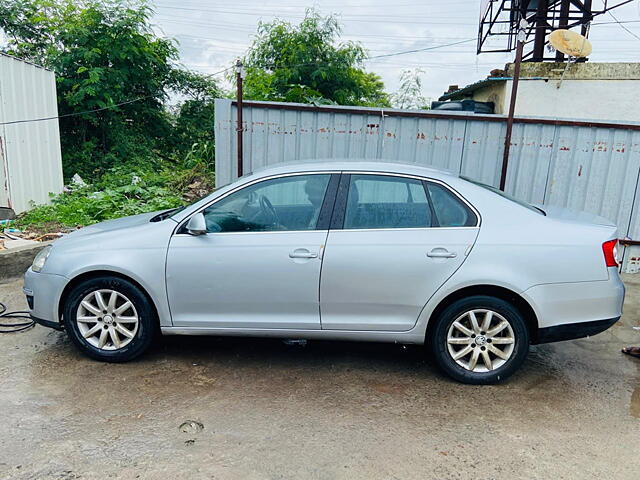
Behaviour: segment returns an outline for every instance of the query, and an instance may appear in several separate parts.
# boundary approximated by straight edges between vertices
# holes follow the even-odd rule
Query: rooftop
[[[525,62],[521,64],[520,80],[539,80],[558,79],[562,77],[566,80],[640,80],[640,63],[634,62],[601,63],[595,62],[574,62],[568,64],[564,62]],[[495,82],[504,82],[512,79],[514,63],[507,63],[503,70],[493,70],[491,75],[486,78],[461,88],[451,89],[440,97],[439,101],[454,100],[459,100],[470,96],[475,91]]]

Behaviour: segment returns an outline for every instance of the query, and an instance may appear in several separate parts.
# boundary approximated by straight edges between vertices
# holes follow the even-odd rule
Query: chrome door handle
[[[309,251],[306,249],[297,249],[289,253],[289,257],[292,258],[304,258],[309,259],[316,258],[318,257],[318,253],[314,253]]]
[[[434,248],[434,249],[427,253],[427,256],[431,258],[453,258],[457,257],[457,253],[453,252],[449,252],[449,251],[443,248]]]

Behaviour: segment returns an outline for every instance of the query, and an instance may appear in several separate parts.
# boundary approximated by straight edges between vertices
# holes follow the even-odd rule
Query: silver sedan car
[[[572,339],[600,333],[620,318],[625,289],[618,273],[616,227],[602,218],[518,202],[500,191],[456,175],[416,166],[382,163],[328,161],[276,167],[248,175],[185,208],[118,219],[84,228],[60,239],[39,253],[25,277],[25,291],[33,318],[42,325],[65,330],[75,345],[88,356],[102,361],[123,362],[143,354],[158,331],[165,335],[224,335],[390,342],[426,345],[443,371],[458,381],[477,384],[492,383],[506,378],[522,364],[532,344]]]

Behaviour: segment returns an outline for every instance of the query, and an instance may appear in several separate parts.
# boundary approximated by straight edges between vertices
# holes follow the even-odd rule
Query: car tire
[[[446,307],[436,320],[437,324],[430,343],[435,360],[443,371],[457,381],[468,384],[492,384],[505,380],[521,366],[527,356],[529,348],[529,332],[525,321],[520,311],[507,301],[496,297],[477,295],[458,300]]]
[[[141,355],[150,345],[158,330],[158,319],[154,308],[147,296],[140,288],[128,280],[113,275],[88,279],[78,284],[67,295],[63,309],[63,321],[67,332],[73,343],[86,355],[96,360],[116,363],[129,361]]]

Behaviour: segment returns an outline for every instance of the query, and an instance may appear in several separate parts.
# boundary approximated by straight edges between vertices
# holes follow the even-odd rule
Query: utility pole
[[[507,119],[503,157],[499,189],[504,191],[506,182],[513,125],[517,93],[524,46],[526,38],[526,33],[525,29],[527,24],[526,20],[521,19],[518,33],[517,42],[516,55],[512,80],[512,86],[509,110]]]
[[[243,95],[243,87],[244,69],[241,59],[236,59],[236,74],[237,94],[236,98],[237,120],[237,125],[236,129],[237,133],[237,175],[239,179],[243,174]]]

